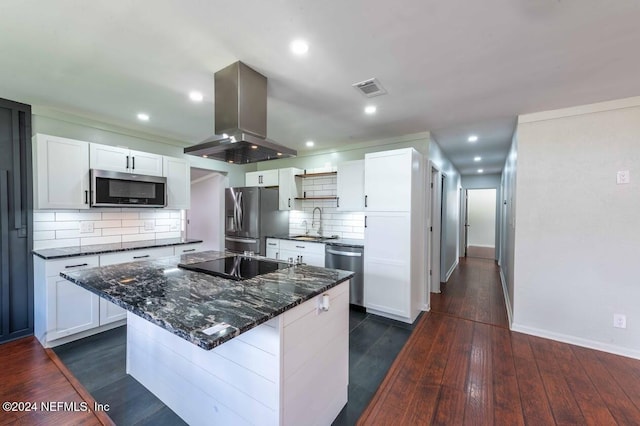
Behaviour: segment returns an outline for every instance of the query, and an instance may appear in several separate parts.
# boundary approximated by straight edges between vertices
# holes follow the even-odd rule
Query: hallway
[[[360,425],[386,424],[393,425],[455,425],[462,424],[543,425],[566,424],[623,425],[640,424],[640,361],[514,332],[509,331],[497,266],[491,259],[465,258],[460,264],[441,294],[432,296],[432,311],[423,316],[359,421]]]

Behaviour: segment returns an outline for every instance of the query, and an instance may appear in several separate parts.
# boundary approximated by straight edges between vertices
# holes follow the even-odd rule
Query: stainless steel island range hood
[[[298,152],[266,139],[267,119],[267,78],[239,61],[219,71],[214,74],[215,94],[215,131],[216,135],[198,144],[184,149],[184,153],[223,161],[236,164],[243,164],[296,156]]]

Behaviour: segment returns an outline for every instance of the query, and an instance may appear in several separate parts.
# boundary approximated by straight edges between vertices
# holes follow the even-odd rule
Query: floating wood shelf
[[[299,200],[337,200],[338,197],[336,196],[319,196],[317,197],[297,197],[294,199]]]
[[[323,172],[321,173],[299,174],[295,175],[296,177],[305,178],[321,177],[332,176],[336,176],[338,172]]]

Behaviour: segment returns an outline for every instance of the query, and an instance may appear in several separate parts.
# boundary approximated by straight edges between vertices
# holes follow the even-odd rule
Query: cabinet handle
[[[337,204],[336,207],[339,208],[339,197],[337,197],[336,200]]]
[[[306,247],[304,246],[300,246],[297,245],[294,247],[298,248],[303,249]]]
[[[127,154],[126,159],[126,169],[129,169],[129,157]]]
[[[367,228],[367,216],[365,216],[364,219],[364,227]]]
[[[148,253],[147,255],[137,256],[133,256],[133,259],[139,259],[151,257],[150,256]]]
[[[263,175],[259,175],[258,178],[259,176],[259,183],[262,184],[263,182]]]
[[[365,208],[368,207],[368,197],[369,196],[365,195]]]
[[[274,243],[268,243],[268,245],[272,246],[276,246],[278,244]]]
[[[132,170],[135,170],[135,157],[132,156]]]
[[[289,197],[288,202],[288,206],[290,209],[291,205],[291,200]]]
[[[299,263],[303,263],[303,257],[301,254],[299,257]]]
[[[86,190],[84,191],[85,193],[85,204],[88,204],[88,192],[90,191]]]
[[[77,267],[88,266],[88,263],[82,263],[84,264],[69,265],[65,266],[65,269],[75,268]]]
[[[183,250],[183,253],[192,252],[193,252],[197,249],[193,248],[191,249],[187,249]]]

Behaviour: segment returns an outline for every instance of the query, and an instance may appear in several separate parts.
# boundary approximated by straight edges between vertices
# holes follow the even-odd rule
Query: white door
[[[128,149],[117,147],[92,143],[90,145],[90,167],[93,169],[114,171],[121,172],[128,172],[131,165],[131,160]]]
[[[495,259],[495,236],[496,230],[495,226],[496,218],[496,188],[492,189],[471,189],[467,190],[467,215],[468,219],[467,234],[467,256]]]
[[[411,205],[412,149],[402,149],[368,154],[365,155],[364,187],[365,191],[365,211],[410,211]]]
[[[337,169],[337,211],[353,211],[360,212],[364,211],[364,160],[357,160],[338,164]]]
[[[36,138],[36,164],[34,172],[36,176],[36,186],[35,190],[37,203],[35,209],[89,209],[89,142],[38,134]]]
[[[49,328],[47,336],[47,340],[53,340],[100,326],[99,306],[99,297],[85,289],[61,277],[47,277],[47,323]]]
[[[153,176],[163,176],[163,156],[149,153],[131,150],[129,152],[130,160],[129,171],[132,173]]]
[[[190,204],[191,183],[190,180],[190,166],[188,161],[184,159],[169,157],[163,157],[163,165],[162,169],[164,175],[167,179],[167,208],[178,209],[190,209]]]

